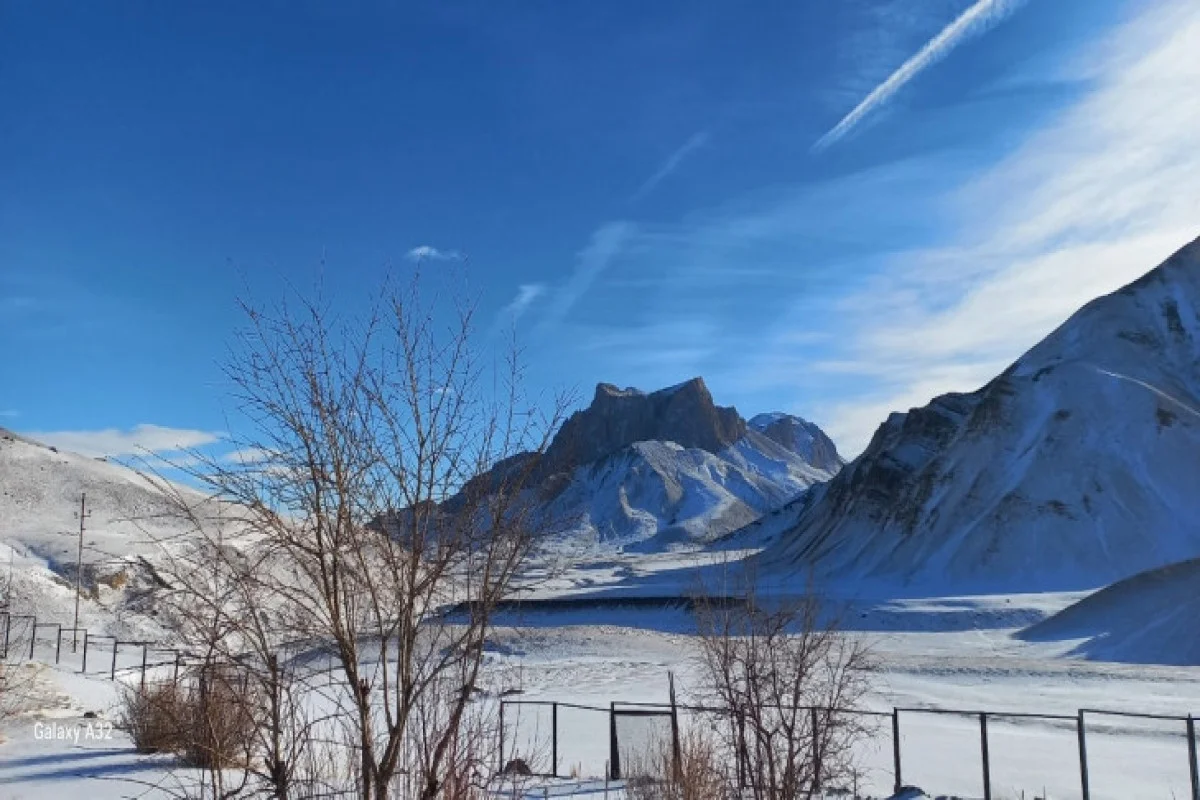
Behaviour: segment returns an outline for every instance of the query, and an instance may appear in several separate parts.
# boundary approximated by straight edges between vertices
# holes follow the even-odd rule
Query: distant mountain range
[[[940,396],[925,407],[891,415],[877,431],[864,453],[828,482],[776,513],[776,541],[762,556],[774,569],[807,571],[815,567],[819,575],[979,590],[1071,589],[1096,587],[1153,567],[1200,555],[1200,242],[1195,241],[1131,285],[1090,303],[978,392]]]

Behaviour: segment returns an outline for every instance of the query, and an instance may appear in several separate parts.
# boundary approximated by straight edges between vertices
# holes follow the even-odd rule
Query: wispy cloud
[[[636,230],[635,226],[626,222],[610,222],[594,231],[588,245],[577,254],[575,267],[566,281],[552,292],[549,298],[548,311],[542,323],[543,327],[560,322],[567,316],[632,237]]]
[[[254,464],[262,462],[272,458],[276,455],[270,451],[260,447],[252,446],[234,450],[221,456],[221,460],[227,462],[241,464]]]
[[[174,452],[215,443],[222,438],[219,434],[203,430],[173,428],[150,424],[141,424],[130,429],[124,430],[113,428],[97,430],[55,431],[30,431],[21,433],[26,437],[69,451],[92,457],[115,457]]]
[[[462,260],[463,256],[461,252],[454,250],[442,250],[429,245],[420,245],[409,250],[406,254],[407,259],[414,262],[431,261],[441,261]]]
[[[503,308],[500,315],[501,319],[511,322],[518,320],[530,307],[536,300],[544,295],[546,291],[546,285],[542,283],[520,284],[514,299]]]
[[[0,411],[0,418],[15,418],[20,416],[20,411],[13,409],[4,409]]]
[[[824,150],[844,136],[874,110],[886,103],[906,84],[922,71],[941,60],[957,46],[971,37],[985,32],[1008,16],[1022,4],[1023,0],[977,0],[875,88],[856,106],[814,144],[814,151]]]
[[[693,135],[664,161],[656,172],[647,179],[638,189],[631,198],[631,202],[636,202],[651,193],[660,183],[677,170],[686,159],[698,150],[707,145],[710,140],[710,134],[706,131],[702,131]]]

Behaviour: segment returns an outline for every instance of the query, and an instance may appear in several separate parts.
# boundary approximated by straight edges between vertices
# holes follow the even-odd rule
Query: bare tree
[[[716,707],[728,758],[727,796],[772,800],[808,798],[853,779],[855,772],[854,746],[871,733],[872,727],[860,713],[873,664],[866,646],[839,631],[835,616],[827,613],[811,588],[800,598],[774,598],[760,602],[752,569],[738,577],[738,590],[717,600],[699,600],[698,609],[702,692],[706,702]]]
[[[472,345],[473,306],[456,293],[425,297],[418,272],[406,284],[385,286],[369,315],[341,321],[326,302],[301,300],[267,311],[246,305],[248,322],[225,370],[251,431],[237,439],[238,456],[224,460],[197,455],[198,465],[187,469],[213,499],[203,502],[160,481],[188,523],[186,534],[163,544],[163,602],[179,636],[203,663],[239,663],[245,667],[261,739],[248,763],[252,789],[285,798],[349,788],[362,799],[477,797],[486,785],[485,739],[495,733],[486,706],[476,700],[488,633],[497,608],[515,592],[542,524],[526,491],[565,405],[560,397],[543,410],[524,397],[515,347],[497,368],[480,359]]]

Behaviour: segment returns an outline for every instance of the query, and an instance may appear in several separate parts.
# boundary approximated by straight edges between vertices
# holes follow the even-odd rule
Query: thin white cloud
[[[641,185],[631,198],[631,202],[635,202],[645,197],[657,187],[660,183],[677,170],[686,159],[709,142],[710,136],[707,131],[702,131],[693,135],[664,161],[657,171]]]
[[[227,453],[221,456],[222,461],[233,463],[248,464],[254,464],[262,462],[274,457],[274,454],[269,450],[259,447],[245,447]]]
[[[131,429],[123,430],[113,428],[87,431],[31,431],[21,433],[25,437],[68,451],[91,457],[114,457],[173,452],[215,443],[221,439],[219,434],[207,431],[173,428],[150,424],[140,424]]]
[[[972,36],[983,33],[1007,17],[1021,5],[1024,0],[977,0],[875,88],[856,106],[814,144],[813,151],[822,151],[843,137],[873,111],[890,100],[900,89],[922,71],[941,60],[957,46]]]
[[[610,222],[594,231],[588,245],[577,255],[575,267],[567,280],[550,295],[548,311],[542,327],[563,321],[600,275],[609,265],[635,233],[636,227],[626,222]]]
[[[406,254],[407,259],[414,262],[433,261],[441,261],[462,260],[463,256],[459,251],[453,250],[441,250],[435,247],[428,245],[420,245],[409,250]]]
[[[1151,10],[1097,47],[1098,86],[990,170],[946,198],[949,205],[962,210],[963,241],[942,248],[895,256],[866,287],[842,299],[840,308],[853,334],[843,350],[817,369],[834,370],[869,382],[873,390],[834,404],[826,414],[849,452],[860,450],[888,410],[906,410],[944,392],[977,388],[1090,300],[1132,281],[1200,234],[1200,107],[1194,91],[1200,80],[1200,7],[1181,1]]]
[[[542,283],[520,284],[513,300],[502,309],[501,318],[514,322],[522,316],[536,300],[544,295],[546,291],[546,285]]]
[[[20,412],[14,409],[5,409],[0,411],[0,418],[14,418],[20,416]]]

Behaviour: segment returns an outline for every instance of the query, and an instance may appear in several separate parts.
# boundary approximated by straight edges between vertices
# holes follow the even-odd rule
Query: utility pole
[[[77,554],[76,589],[73,630],[73,653],[77,648],[77,644],[79,625],[79,609],[81,592],[82,572],[82,559],[86,513],[86,493],[82,493],[80,509],[78,514],[80,523]]]
[[[10,543],[10,555],[8,575],[8,580],[6,585],[4,606],[5,610],[11,612],[12,609],[11,604],[13,585],[13,566],[15,558],[15,547]]]

